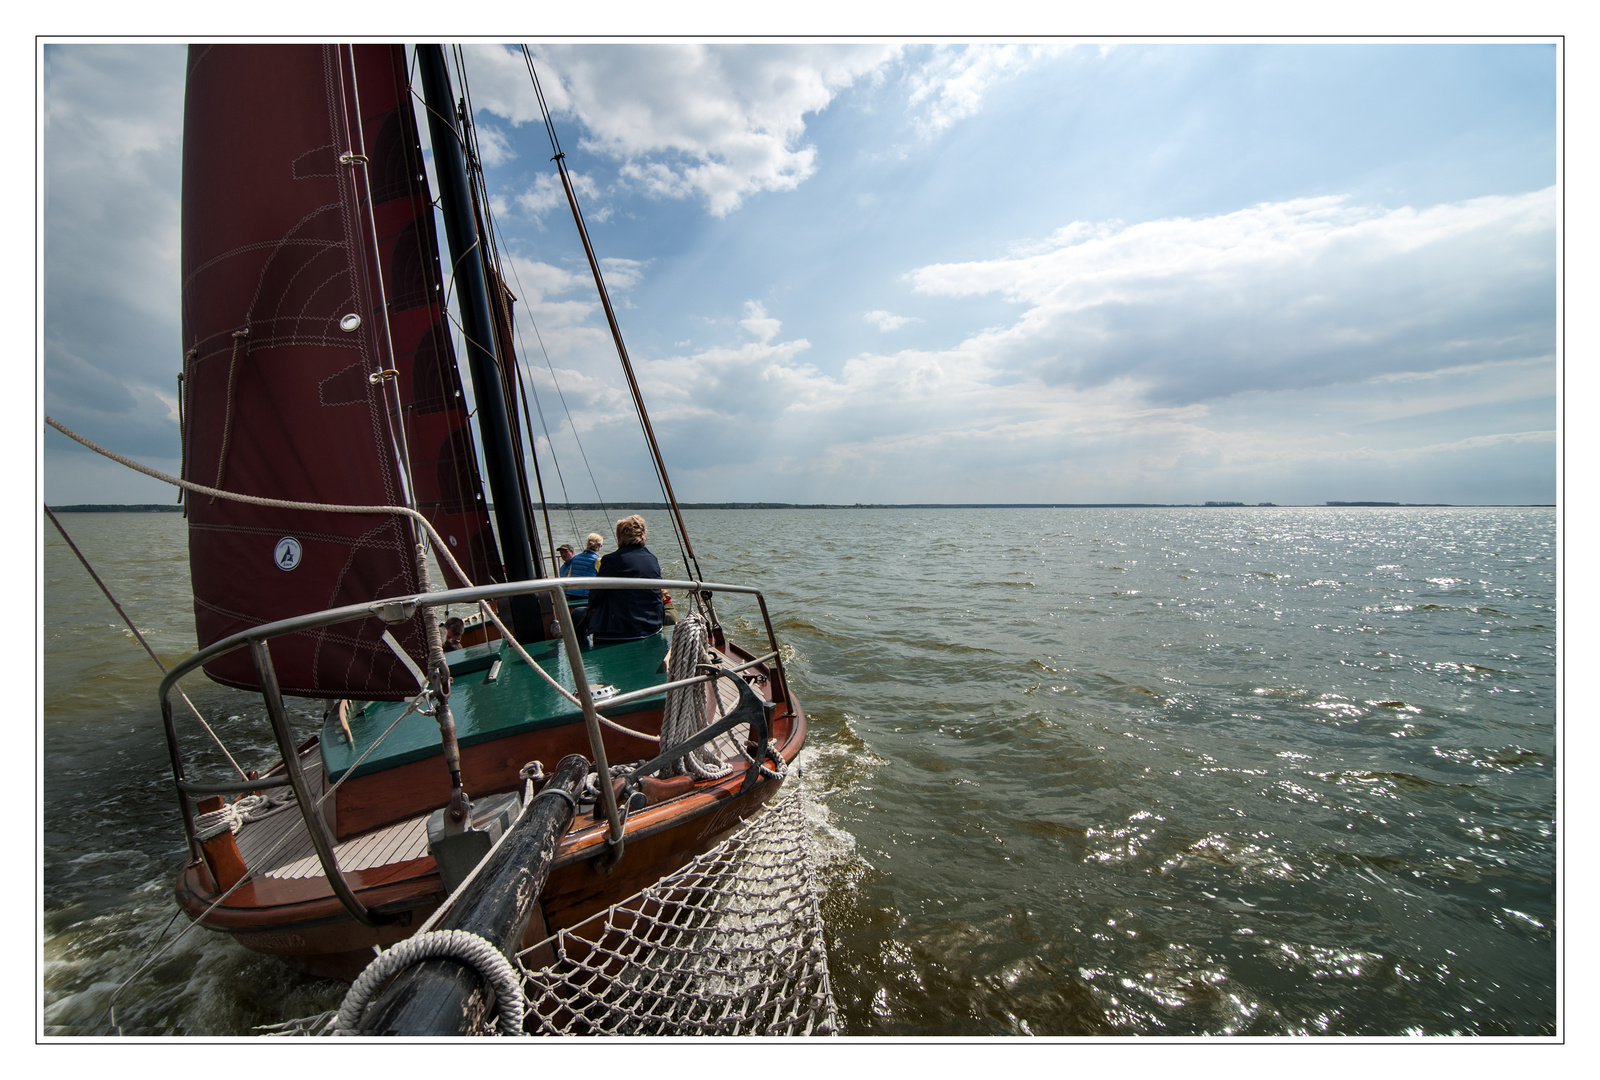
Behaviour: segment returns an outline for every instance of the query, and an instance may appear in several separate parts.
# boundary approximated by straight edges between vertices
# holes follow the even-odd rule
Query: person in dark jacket
[[[660,589],[632,590],[608,590],[594,589],[590,591],[588,627],[596,647],[649,637],[659,632],[663,624],[663,606]],[[661,575],[658,559],[644,546],[649,534],[643,517],[635,515],[616,522],[617,550],[603,556],[598,567],[598,577],[659,579]]]

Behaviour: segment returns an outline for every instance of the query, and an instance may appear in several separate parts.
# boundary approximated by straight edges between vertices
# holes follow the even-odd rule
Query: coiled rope
[[[380,953],[352,984],[339,1009],[332,1034],[340,1036],[359,1036],[361,1019],[377,989],[392,976],[412,965],[427,959],[444,958],[456,960],[471,967],[493,989],[498,1016],[498,1033],[507,1036],[522,1035],[525,1001],[520,981],[506,957],[487,939],[467,931],[454,929],[419,933]]]
[[[259,796],[247,796],[234,803],[225,803],[220,809],[196,815],[195,820],[195,837],[202,842],[221,834],[224,829],[235,834],[243,824],[245,811],[254,807],[243,805],[246,799],[259,799]]]
[[[709,705],[717,693],[714,682],[675,688],[667,691],[662,723],[660,745],[670,747],[686,741],[706,727],[709,720]],[[673,629],[668,678],[669,682],[693,678],[706,658],[707,627],[704,617],[696,612],[680,620]],[[689,775],[699,779],[719,779],[732,773],[732,767],[702,758],[700,748],[691,751],[662,770],[664,775]]]
[[[280,788],[267,795],[244,795],[232,803],[226,803],[218,810],[197,814],[195,818],[196,839],[204,841],[220,834],[224,825],[230,832],[237,833],[243,824],[260,820],[296,804],[292,789]]]

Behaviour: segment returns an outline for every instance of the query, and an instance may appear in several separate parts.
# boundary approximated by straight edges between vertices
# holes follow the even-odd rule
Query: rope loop
[[[687,741],[707,726],[710,719],[711,702],[716,699],[715,682],[675,688],[667,691],[659,745],[665,748]],[[702,615],[695,613],[684,617],[674,626],[669,661],[668,682],[675,682],[696,677],[707,657],[707,623]],[[663,775],[687,775],[700,779],[719,779],[732,773],[732,767],[705,757],[703,748],[686,754],[662,770]]]
[[[260,820],[293,804],[294,800],[292,793],[285,789],[277,789],[266,795],[245,795],[230,803],[226,803],[218,810],[196,815],[195,824],[197,839],[204,841],[220,834],[224,827],[236,834],[243,824]]]
[[[236,833],[243,823],[244,817],[243,809],[236,803],[225,803],[220,809],[196,815],[195,822],[196,838],[202,842],[209,840],[225,831]]]
[[[495,945],[479,935],[459,929],[419,933],[380,953],[352,984],[339,1009],[332,1034],[340,1036],[359,1036],[364,1012],[378,989],[394,975],[421,961],[438,958],[452,959],[472,968],[493,991],[498,1015],[497,1033],[504,1036],[522,1035],[525,1000],[520,982],[510,963]]]

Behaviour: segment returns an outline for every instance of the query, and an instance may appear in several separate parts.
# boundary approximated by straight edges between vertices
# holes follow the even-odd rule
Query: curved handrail
[[[160,682],[159,692],[181,812],[192,851],[200,858],[189,799],[199,793],[223,793],[223,785],[198,785],[186,780],[171,716],[169,694],[178,681],[212,659],[241,647],[249,647],[260,668],[268,640],[291,633],[370,617],[394,624],[412,618],[419,608],[471,603],[533,593],[551,593],[562,635],[570,647],[576,646],[565,593],[580,582],[583,589],[620,590],[681,589],[708,598],[715,592],[754,595],[759,606],[771,648],[767,655],[740,666],[737,671],[767,660],[774,661],[784,700],[793,708],[782,660],[763,594],[755,587],[688,580],[592,577],[520,581],[390,597],[261,624],[213,643],[173,667]],[[361,922],[370,924],[373,915],[350,893],[327,839],[316,835],[322,824],[317,809],[302,798],[303,782],[291,785],[326,878],[343,905]],[[605,769],[604,751],[596,716],[596,705],[581,661],[572,671],[597,765]],[[612,827],[610,865],[622,854],[621,818],[613,802],[610,785],[601,786]],[[282,707],[274,676],[263,680],[269,714]],[[607,704],[648,696],[680,683],[671,683],[608,699]],[[225,786],[240,791],[279,785],[257,781]],[[688,681],[699,682],[716,677],[707,674]],[[287,729],[278,733],[280,742],[287,737]]]
[[[372,616],[386,622],[401,622],[415,614],[418,608],[472,603],[532,593],[566,591],[577,587],[628,590],[671,589],[733,593],[760,596],[762,592],[754,587],[673,579],[595,578],[568,578],[513,582],[399,596],[340,607],[260,624],[213,643],[173,667],[160,683],[159,692],[164,699],[178,680],[217,656],[257,641]]]

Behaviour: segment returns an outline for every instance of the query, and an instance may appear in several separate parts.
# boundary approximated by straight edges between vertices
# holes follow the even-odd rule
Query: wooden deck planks
[[[334,846],[333,852],[341,870],[350,871],[362,870],[422,857],[427,852],[426,815],[395,824]],[[264,876],[282,879],[322,877],[321,865],[302,826],[299,839],[303,841],[305,853],[290,859],[273,859],[276,865],[261,871]]]
[[[739,725],[710,743],[706,748],[714,759],[730,764],[743,765],[747,760],[740,749],[743,743],[750,737],[748,725]],[[720,705],[717,717],[724,716],[738,704],[740,697],[738,687],[728,679],[720,678],[714,682]],[[719,653],[722,663],[731,667],[739,662],[737,658],[727,654]]]
[[[242,857],[253,874],[280,879],[322,877],[322,869],[298,808],[292,804],[260,820],[244,823],[235,836]],[[341,870],[361,870],[419,858],[427,852],[426,819],[423,815],[335,845],[333,849]],[[302,757],[302,767],[314,798],[321,796],[323,771],[319,751],[315,747]]]
[[[279,879],[300,879],[322,876],[322,869],[297,807],[291,805],[265,818],[244,824],[235,837],[248,869],[261,876]],[[356,871],[417,859],[427,855],[426,814],[336,844],[333,851],[342,870]],[[715,759],[740,766],[747,761],[740,747],[749,737],[748,725],[742,725],[711,743],[707,748]],[[323,772],[319,748],[313,748],[302,757],[302,767],[314,797],[321,797]],[[715,683],[722,714],[738,705],[739,689],[728,680],[718,679]],[[724,656],[723,661],[731,666],[737,658]]]

